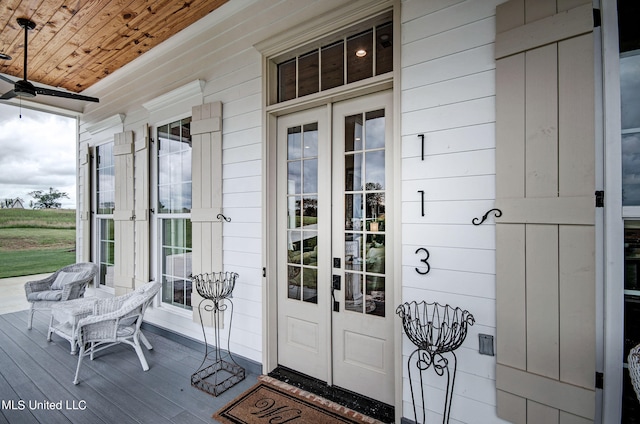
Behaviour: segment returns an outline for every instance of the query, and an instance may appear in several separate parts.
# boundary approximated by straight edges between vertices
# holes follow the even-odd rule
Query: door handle
[[[339,303],[335,298],[335,290],[341,290],[341,276],[339,275],[333,275],[332,278],[332,282],[331,295],[333,303],[333,311],[335,312],[339,312]]]

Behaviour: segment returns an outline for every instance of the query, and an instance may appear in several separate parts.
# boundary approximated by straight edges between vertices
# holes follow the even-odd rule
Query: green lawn
[[[52,272],[67,265],[72,264],[76,262],[76,256],[75,251],[70,251],[67,249],[40,249],[42,250],[20,251],[0,251],[0,262],[2,265],[0,268],[0,278],[46,273]]]
[[[34,210],[0,209],[0,278],[52,272],[62,267],[76,262],[75,245],[75,210]]]

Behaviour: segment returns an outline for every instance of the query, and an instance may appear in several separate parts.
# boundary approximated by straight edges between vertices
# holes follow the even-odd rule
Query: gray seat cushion
[[[27,296],[27,300],[31,302],[36,301],[57,301],[61,300],[62,296],[62,290],[50,290],[48,291],[43,291],[31,293]]]

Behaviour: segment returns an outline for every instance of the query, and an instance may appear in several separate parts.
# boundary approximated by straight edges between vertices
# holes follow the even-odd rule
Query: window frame
[[[93,228],[92,233],[92,246],[93,252],[92,256],[100,268],[101,265],[101,241],[102,243],[100,220],[110,220],[113,228],[115,204],[115,157],[113,154],[113,148],[115,145],[114,139],[107,139],[93,146],[93,153],[91,157],[91,207],[92,215],[91,224]],[[114,189],[113,193],[114,207],[110,214],[99,213],[98,194],[99,182],[98,149],[109,144],[112,144],[112,157],[113,179]],[[110,294],[115,294],[115,286],[111,287],[100,283],[100,273],[93,283],[95,288]],[[112,242],[115,250],[115,228]],[[115,267],[115,257],[114,262],[111,266]]]
[[[191,212],[187,213],[160,213],[158,209],[158,201],[159,195],[158,191],[159,177],[159,151],[160,145],[158,137],[158,129],[163,126],[186,119],[192,119],[192,115],[190,111],[189,113],[177,114],[171,117],[158,121],[151,125],[153,146],[150,159],[151,187],[150,200],[151,206],[151,250],[152,254],[150,260],[151,273],[150,278],[153,281],[157,281],[163,283],[163,272],[162,268],[163,250],[163,232],[162,221],[168,219],[191,219]],[[191,318],[192,314],[192,307],[187,308],[174,305],[174,304],[163,301],[162,292],[159,296],[158,306],[167,311]],[[191,169],[191,177],[193,174],[193,169]]]

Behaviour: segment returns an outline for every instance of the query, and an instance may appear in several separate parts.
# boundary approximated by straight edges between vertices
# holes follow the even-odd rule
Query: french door
[[[392,204],[391,182],[392,97],[389,91],[303,111],[278,118],[277,140],[278,298],[278,363],[326,382],[392,405],[394,392],[393,357],[392,241],[391,226],[393,211],[385,207]]]

